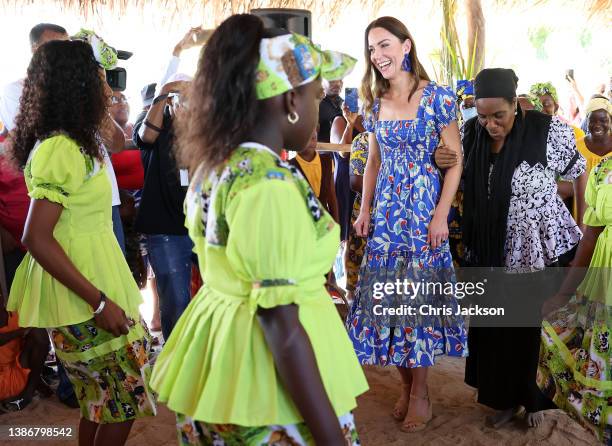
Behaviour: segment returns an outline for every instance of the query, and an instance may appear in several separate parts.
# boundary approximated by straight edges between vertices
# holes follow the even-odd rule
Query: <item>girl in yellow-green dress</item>
[[[211,37],[203,51],[178,137],[183,159],[191,162],[192,179],[186,200],[186,222],[198,256],[204,284],[174,328],[155,365],[151,384],[169,408],[177,413],[180,444],[249,445],[274,444],[309,445],[336,445],[359,444],[351,411],[356,407],[356,397],[367,389],[367,383],[333,303],[324,287],[324,276],[331,268],[339,242],[339,229],[297,169],[280,159],[281,148],[300,152],[307,144],[317,121],[317,112],[322,93],[321,78],[340,79],[353,67],[355,60],[343,54],[321,51],[303,36],[264,28],[260,19],[251,15],[234,15],[222,23]]]
[[[113,232],[111,212],[111,188],[103,158],[99,130],[106,115],[111,91],[88,43],[78,41],[51,41],[40,47],[32,57],[25,83],[15,130],[11,135],[9,143],[13,158],[23,170],[31,201],[25,228],[23,242],[29,251],[18,268],[11,289],[7,310],[19,312],[19,326],[48,328],[58,359],[64,366],[80,404],[79,444],[124,444],[134,419],[155,414],[155,401],[148,384],[150,373],[150,339],[145,326],[138,322],[141,296]]]

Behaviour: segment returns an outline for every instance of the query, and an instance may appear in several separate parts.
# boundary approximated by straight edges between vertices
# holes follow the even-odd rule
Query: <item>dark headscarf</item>
[[[495,161],[490,176],[491,138],[485,128],[479,124],[477,117],[467,121],[464,126],[463,146],[466,160],[464,172],[464,213],[462,222],[463,240],[470,254],[469,261],[473,266],[502,267],[505,262],[505,244],[508,213],[512,188],[512,178],[516,169],[523,161],[532,166],[538,163],[547,166],[546,147],[551,117],[535,111],[522,112],[517,102],[517,111],[512,129],[506,137],[504,144]],[[503,98],[510,99],[516,97],[517,77],[511,69],[484,69],[475,77],[475,98]]]
[[[485,98],[512,98],[516,97],[516,93],[518,78],[512,69],[494,68],[481,70],[477,75],[474,81],[475,99]]]

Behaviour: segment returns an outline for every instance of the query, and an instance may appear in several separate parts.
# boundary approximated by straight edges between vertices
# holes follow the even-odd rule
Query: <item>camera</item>
[[[127,81],[127,72],[125,68],[117,67],[111,70],[106,70],[106,78],[107,82],[113,91],[123,91],[126,89]],[[117,50],[117,58],[120,60],[127,60],[134,54],[127,51]]]

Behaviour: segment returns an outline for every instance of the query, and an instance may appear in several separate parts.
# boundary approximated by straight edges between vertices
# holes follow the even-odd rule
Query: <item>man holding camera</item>
[[[155,274],[160,303],[162,334],[166,340],[180,316],[189,303],[190,293],[192,243],[185,228],[183,206],[188,182],[177,166],[173,155],[174,135],[172,127],[176,112],[180,106],[181,94],[188,86],[190,79],[184,75],[175,74],[163,85],[148,111],[141,113],[134,127],[134,141],[141,150],[145,175],[140,206],[135,224],[136,231],[145,235],[148,255],[151,266]]]
[[[188,184],[187,171],[179,169],[175,162],[173,122],[182,105],[183,95],[191,80],[189,76],[177,73],[180,54],[183,50],[203,44],[210,34],[210,30],[191,28],[174,48],[168,68],[158,85],[157,92],[148,109],[144,110],[137,119],[134,128],[133,140],[141,151],[145,175],[144,185],[139,209],[135,224],[136,231],[144,235],[150,264],[155,275],[161,316],[161,326],[164,339],[168,339],[172,329],[189,303],[191,295],[190,290],[193,245],[184,224],[185,219],[183,205]]]

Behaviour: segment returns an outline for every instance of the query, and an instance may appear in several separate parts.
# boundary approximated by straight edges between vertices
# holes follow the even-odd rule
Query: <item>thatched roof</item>
[[[217,25],[231,14],[248,12],[252,9],[261,8],[289,8],[310,10],[314,20],[323,24],[332,25],[344,7],[350,4],[357,4],[367,13],[375,15],[385,0],[173,0],[24,0],[0,0],[0,9],[5,8],[25,9],[34,5],[47,4],[57,4],[63,11],[76,12],[86,19],[98,15],[103,11],[110,12],[114,15],[122,16],[131,11],[139,11],[145,16],[156,15],[155,20],[166,25],[193,20],[194,17],[205,17],[206,26],[211,27]]]
[[[286,8],[307,9],[312,12],[313,20],[322,25],[333,25],[343,8],[353,5],[359,5],[365,15],[375,17],[386,0],[173,0],[10,0],[0,0],[0,10],[7,8],[21,10],[43,4],[55,4],[67,12],[76,12],[85,18],[110,13],[121,17],[131,10],[139,10],[143,17],[150,17],[166,26],[179,23],[193,21],[194,17],[205,17],[205,26],[214,26],[233,13],[243,13],[255,8]],[[612,19],[612,0],[536,0],[536,3],[551,3],[550,8],[566,7],[587,11],[590,18],[610,23]],[[534,0],[482,0],[483,4],[494,3],[501,8],[533,5]]]

